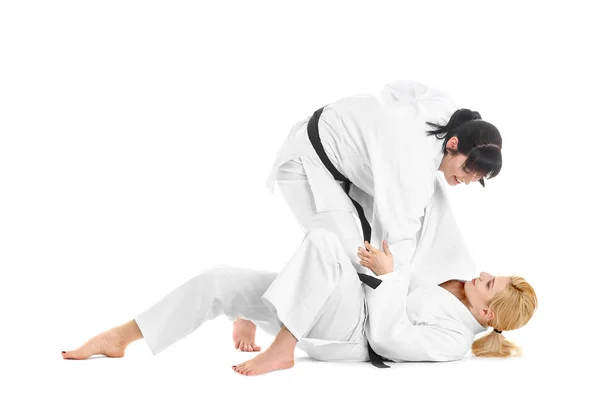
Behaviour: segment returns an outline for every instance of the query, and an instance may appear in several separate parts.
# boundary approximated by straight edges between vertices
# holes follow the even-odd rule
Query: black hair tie
[[[500,330],[498,330],[494,328],[494,332],[496,332],[500,334],[503,332]]]

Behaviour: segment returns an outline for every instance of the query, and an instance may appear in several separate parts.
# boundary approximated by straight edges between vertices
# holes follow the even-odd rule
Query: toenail
[[[62,353],[66,353],[66,351],[61,351]]]

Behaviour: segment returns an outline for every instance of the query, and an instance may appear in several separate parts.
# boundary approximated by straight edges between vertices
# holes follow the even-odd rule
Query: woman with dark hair
[[[388,242],[398,270],[408,266],[413,256],[425,209],[432,194],[436,173],[441,172],[448,185],[467,184],[495,177],[500,172],[502,164],[502,139],[497,127],[481,119],[479,112],[457,108],[451,98],[444,92],[417,82],[397,81],[385,85],[379,98],[369,94],[360,94],[341,99],[327,105],[294,125],[278,154],[267,183],[272,190],[276,180],[280,191],[305,232],[322,227],[336,234],[357,271],[366,274],[373,274],[360,265],[356,249],[367,241],[380,248],[384,239]],[[255,350],[253,331],[238,331],[242,327],[247,328],[247,322],[235,321],[234,340],[237,348],[247,351]],[[356,222],[355,215],[360,219],[360,228]]]
[[[459,156],[463,161],[462,168],[465,172],[481,176],[478,180],[481,185],[485,187],[484,178],[493,178],[500,172],[502,164],[502,158],[501,154],[502,140],[499,132],[495,126],[488,122],[482,121],[480,113],[466,109],[459,109],[453,113],[447,124],[443,125],[428,122],[426,123],[435,129],[427,131],[427,135],[434,135],[439,139],[444,141],[443,148],[444,155]],[[465,181],[455,175],[448,180],[449,172],[439,166],[449,184],[454,185]]]

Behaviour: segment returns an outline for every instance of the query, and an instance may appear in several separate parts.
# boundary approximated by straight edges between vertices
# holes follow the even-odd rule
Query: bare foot
[[[232,369],[238,373],[243,375],[250,376],[258,375],[277,370],[290,368],[294,366],[293,348],[291,354],[285,353],[279,348],[270,347],[264,352],[258,355],[254,358],[239,365],[232,366]]]
[[[128,344],[122,331],[117,327],[102,333],[94,337],[77,349],[69,351],[63,351],[62,355],[64,359],[72,359],[79,360],[86,359],[93,355],[100,354],[109,357],[123,357],[125,349]]]
[[[256,325],[251,321],[246,320],[239,318],[233,322],[233,339],[235,347],[241,351],[249,352],[253,352],[260,351],[262,347],[255,345]]]

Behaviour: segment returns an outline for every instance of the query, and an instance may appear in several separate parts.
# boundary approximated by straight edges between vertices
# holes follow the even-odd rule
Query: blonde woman
[[[132,320],[98,335],[77,349],[62,352],[63,359],[85,359],[96,354],[123,358],[126,347],[132,342],[144,338],[151,351],[156,354],[190,334],[208,320],[224,315],[231,319],[240,316],[276,337],[268,349],[251,359],[231,368],[241,375],[260,375],[271,371],[290,368],[294,365],[294,350],[296,346],[315,359],[340,362],[368,361],[370,357],[369,345],[380,356],[390,361],[449,361],[462,359],[470,349],[478,356],[509,356],[521,351],[498,332],[520,328],[528,322],[537,307],[537,299],[532,287],[519,276],[499,276],[483,273],[469,281],[448,280],[438,285],[411,280],[407,271],[394,269],[393,257],[386,243],[381,251],[369,245],[358,252],[361,264],[375,273],[377,277],[367,276],[378,283],[362,281],[346,254],[344,247],[335,234],[322,228],[307,233],[301,245],[285,268],[279,273],[223,266],[207,269],[180,286]],[[475,336],[489,328],[496,329],[474,342]]]

